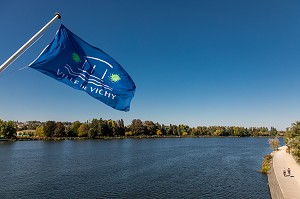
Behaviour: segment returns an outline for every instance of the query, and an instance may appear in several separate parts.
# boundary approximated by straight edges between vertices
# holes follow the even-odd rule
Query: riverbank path
[[[286,146],[284,146],[279,148],[279,151],[273,152],[273,168],[280,188],[285,199],[300,199],[300,166],[295,160],[292,156],[292,155],[286,152]],[[289,176],[285,176],[283,175],[283,171],[285,168],[286,172],[289,167],[291,170],[291,175]]]

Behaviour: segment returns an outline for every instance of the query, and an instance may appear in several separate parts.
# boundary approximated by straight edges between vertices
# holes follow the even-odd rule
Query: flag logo
[[[81,60],[78,54],[77,53],[73,53],[72,56],[74,62],[77,63],[81,62]]]
[[[117,74],[111,74],[109,77],[110,81],[114,83],[116,83],[121,80],[120,76]]]
[[[111,57],[101,50],[92,46],[67,29],[62,24],[54,39],[49,46],[47,46],[38,58],[32,63],[29,66],[49,76],[78,90],[81,90],[86,92],[93,97],[118,110],[125,111],[129,111],[131,101],[134,95],[136,87],[133,81],[126,71],[122,67],[122,66]]]

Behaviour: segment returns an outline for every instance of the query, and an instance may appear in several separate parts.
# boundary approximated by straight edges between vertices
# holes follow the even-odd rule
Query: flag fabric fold
[[[134,96],[136,87],[133,81],[129,75],[118,62],[101,50],[89,44],[70,31],[62,24],[54,39],[43,51],[29,66],[49,76],[78,90],[84,91],[95,98],[115,109],[123,111],[129,111],[131,101]]]

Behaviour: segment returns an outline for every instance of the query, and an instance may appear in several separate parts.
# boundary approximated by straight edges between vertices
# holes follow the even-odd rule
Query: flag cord
[[[0,66],[0,72],[4,70],[12,63],[22,54],[27,50],[36,39],[40,37],[45,30],[57,19],[61,19],[61,15],[59,13],[55,13],[55,16],[39,31],[29,40],[18,50],[8,59]]]
[[[22,70],[28,68],[28,64],[27,66],[25,66],[21,68],[13,70],[5,74],[0,73],[0,78],[10,75],[14,73]],[[27,48],[14,60],[11,62],[11,64],[20,56],[24,53],[33,45],[43,37],[45,35],[42,35],[37,39]]]

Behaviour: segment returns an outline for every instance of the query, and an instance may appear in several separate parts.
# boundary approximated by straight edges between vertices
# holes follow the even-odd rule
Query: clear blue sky
[[[95,1],[91,0],[79,1],[47,1],[34,0],[23,1],[9,0],[0,2],[0,25],[1,29],[0,46],[0,62],[2,63],[7,59],[51,19],[56,11],[61,12],[62,18],[49,28],[41,39],[29,49],[6,70],[0,74],[0,118],[4,120],[14,120],[25,121],[29,120],[84,121],[94,118],[112,119],[114,120],[123,119],[127,125],[134,119],[149,120],[165,124],[186,124],[192,127],[203,125],[246,126],[263,126],[284,129],[300,118],[300,11],[300,1],[296,0],[285,1],[279,0],[209,0],[157,0],[149,1],[133,0]],[[132,78],[137,87],[129,112],[123,112],[112,109],[83,92],[74,89],[30,68],[15,72],[20,68],[26,66],[37,57],[43,48],[50,43],[61,23],[89,43],[103,50],[119,62]]]

